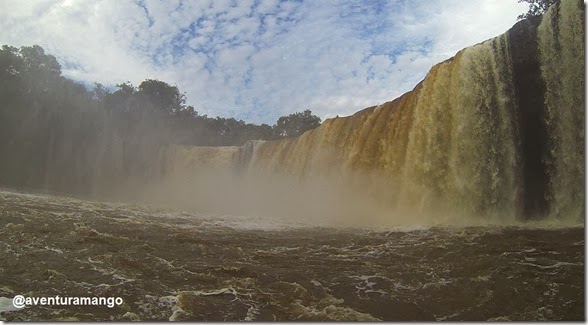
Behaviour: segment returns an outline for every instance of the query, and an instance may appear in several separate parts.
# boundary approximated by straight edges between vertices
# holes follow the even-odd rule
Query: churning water
[[[244,217],[210,216],[124,204],[94,202],[51,196],[24,194],[2,191],[0,195],[0,297],[11,298],[18,294],[33,297],[61,296],[120,297],[124,299],[122,306],[33,306],[22,309],[4,308],[0,315],[3,320],[370,320],[584,320],[584,227],[549,228],[516,226],[462,227],[425,227],[366,229],[330,228]]]

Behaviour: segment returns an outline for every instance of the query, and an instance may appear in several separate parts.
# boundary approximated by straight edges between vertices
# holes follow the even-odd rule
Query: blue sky
[[[178,86],[199,113],[217,116],[235,117],[249,122],[273,124],[279,116],[309,109],[322,118],[349,115],[363,108],[391,100],[414,87],[434,64],[449,58],[462,48],[501,34],[515,23],[517,15],[525,11],[526,5],[513,0],[287,0],[193,0],[0,0],[0,43],[16,46],[38,44],[58,58],[64,75],[83,82],[99,82],[109,86],[129,80],[137,86],[144,79],[155,78]]]

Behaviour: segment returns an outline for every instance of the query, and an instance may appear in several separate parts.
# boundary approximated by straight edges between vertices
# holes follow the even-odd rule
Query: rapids
[[[256,218],[220,215],[214,216],[128,204],[86,201],[62,197],[0,191],[0,320],[55,321],[206,320],[210,321],[271,320],[574,320],[584,320],[584,228],[515,226],[467,227],[394,227],[375,229],[330,228],[289,223],[279,224]],[[19,294],[29,297],[45,297],[59,295],[63,297],[121,297],[125,302],[120,306],[37,306],[15,309],[9,304],[12,297]]]

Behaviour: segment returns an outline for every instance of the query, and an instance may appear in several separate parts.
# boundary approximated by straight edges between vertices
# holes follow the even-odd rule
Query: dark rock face
[[[518,109],[519,134],[521,143],[523,172],[522,179],[523,185],[522,212],[525,217],[538,217],[544,215],[548,210],[547,194],[548,188],[548,179],[546,162],[547,150],[546,145],[548,137],[545,122],[545,107],[544,103],[545,87],[541,74],[537,34],[537,28],[541,22],[542,17],[533,17],[519,22],[507,32],[512,63],[514,88]]]
[[[517,103],[518,125],[522,166],[521,182],[522,186],[521,214],[526,219],[534,219],[549,215],[565,219],[569,214],[583,215],[585,185],[579,180],[584,179],[584,123],[585,99],[582,92],[584,88],[584,18],[584,6],[581,1],[568,0],[556,3],[543,17],[534,17],[520,22],[507,32],[512,64],[513,86]]]

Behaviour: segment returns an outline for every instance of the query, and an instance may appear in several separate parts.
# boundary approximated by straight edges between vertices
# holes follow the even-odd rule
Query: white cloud
[[[418,83],[433,64],[448,58],[464,47],[477,43],[506,31],[515,21],[517,15],[525,11],[525,5],[503,0],[432,0],[404,1],[398,0],[282,1],[276,0],[220,1],[184,0],[104,1],[82,0],[5,0],[0,2],[0,43],[16,46],[39,44],[61,61],[64,75],[80,80],[113,85],[128,80],[137,85],[146,78],[155,78],[174,84],[187,93],[188,100],[199,112],[213,116],[234,116],[248,121],[272,123],[280,116],[308,108],[323,118],[351,114],[362,108],[393,99]]]

